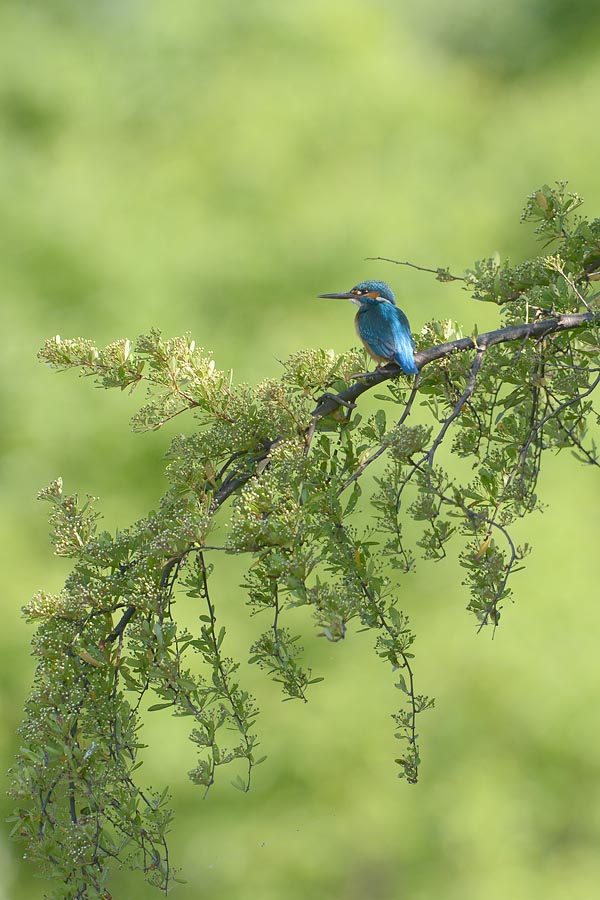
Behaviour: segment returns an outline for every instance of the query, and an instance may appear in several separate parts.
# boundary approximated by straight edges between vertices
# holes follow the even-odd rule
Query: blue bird
[[[376,280],[367,280],[357,284],[348,292],[318,295],[322,298],[347,299],[358,306],[355,322],[356,331],[370,356],[378,362],[378,369],[382,363],[395,362],[405,374],[419,374],[414,358],[415,346],[408,320],[404,312],[396,306],[394,293],[385,282]]]

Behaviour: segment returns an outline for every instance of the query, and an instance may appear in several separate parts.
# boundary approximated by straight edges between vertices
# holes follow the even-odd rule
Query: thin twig
[[[236,722],[246,748],[247,774],[244,790],[247,793],[250,789],[253,764],[251,743],[248,736],[246,724],[236,709],[236,703],[233,693],[237,688],[230,686],[227,673],[225,672],[222,659],[219,653],[219,642],[216,632],[216,617],[215,608],[210,596],[208,584],[208,573],[202,550],[197,550],[197,557],[200,569],[202,582],[202,593],[208,607],[209,622],[207,630],[217,662],[216,667],[220,677],[224,693],[229,703],[231,710],[231,716]],[[205,797],[211,785],[206,786]]]
[[[375,257],[367,257],[366,261],[384,261],[399,265],[410,267],[419,271],[431,273],[436,275],[438,280],[443,282],[460,281],[466,281],[465,277],[452,275],[447,268],[440,267],[436,269],[420,266],[408,261],[401,261],[384,257],[379,256]]]
[[[450,415],[444,422],[442,427],[433,443],[428,455],[428,464],[432,466],[436,452],[452,422],[459,416],[462,409],[467,401],[472,395],[475,389],[477,376],[482,363],[485,351],[485,347],[480,347],[473,361],[468,382],[463,392]]]
[[[337,493],[338,497],[353,483],[361,477],[366,468],[382,455],[389,446],[385,441],[380,447],[366,458],[357,468],[350,478],[339,489]],[[402,425],[410,413],[414,401],[418,391],[418,377],[413,386],[405,408],[395,427],[397,428]]]

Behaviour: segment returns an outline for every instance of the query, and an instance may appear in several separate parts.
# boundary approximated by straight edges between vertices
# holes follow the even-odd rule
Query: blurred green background
[[[19,618],[19,608],[36,589],[58,590],[68,568],[50,555],[44,509],[34,499],[37,490],[61,473],[67,489],[100,496],[106,527],[126,524],[153,507],[164,489],[162,455],[176,429],[134,436],[127,427],[137,399],[98,391],[71,375],[53,376],[36,361],[36,350],[48,335],[87,336],[101,343],[159,326],[168,336],[190,331],[237,380],[253,382],[280,373],[279,359],[306,345],[347,349],[355,340],[349,306],[318,301],[314,297],[374,276],[390,280],[416,331],[430,318],[454,317],[469,330],[494,326],[499,312],[426,275],[363,258],[379,255],[458,270],[495,251],[518,260],[537,251],[531,233],[517,222],[526,195],[543,183],[565,178],[586,198],[588,215],[600,215],[598,104],[600,7],[594,0],[410,0],[278,1],[107,0],[0,1],[0,220],[3,345],[0,382],[3,587],[1,753],[7,769],[18,741],[14,734],[32,675],[29,628]],[[595,567],[600,480],[566,454],[547,460],[539,490],[549,509],[519,526],[516,538],[533,542],[534,553],[513,583],[518,603],[506,611],[494,641],[476,633],[456,563],[423,564],[404,586],[404,604],[418,633],[416,669],[420,690],[437,697],[437,708],[422,718],[423,778],[416,788],[396,780],[390,714],[397,700],[388,671],[372,657],[370,635],[354,634],[336,647],[312,639],[310,623],[302,621],[309,664],[325,678],[305,706],[285,702],[260,672],[244,667],[245,680],[259,701],[262,748],[268,755],[248,796],[231,789],[226,776],[205,801],[186,779],[195,759],[182,724],[156,714],[149,724],[144,779],[156,787],[169,783],[176,811],[170,851],[186,882],[172,896],[232,900],[396,898],[466,900],[595,899],[600,881],[600,781],[597,635],[600,624]],[[258,623],[246,614],[236,565],[221,565],[219,615],[229,626],[229,650],[244,659]],[[0,843],[0,896],[14,900],[43,896],[16,844]],[[113,897],[155,897],[140,875],[115,873]]]

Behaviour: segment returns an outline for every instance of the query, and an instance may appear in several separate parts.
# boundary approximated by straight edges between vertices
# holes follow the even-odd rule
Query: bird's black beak
[[[350,299],[348,300],[356,299],[356,295],[351,292],[344,292],[342,293],[333,293],[318,295],[318,299]]]

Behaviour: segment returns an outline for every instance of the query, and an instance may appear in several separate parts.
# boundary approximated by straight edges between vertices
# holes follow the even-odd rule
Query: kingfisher
[[[355,319],[356,331],[370,356],[377,361],[379,369],[383,363],[395,362],[405,374],[419,374],[414,358],[415,345],[408,320],[404,312],[396,306],[394,293],[387,283],[377,280],[366,280],[357,284],[348,292],[319,295],[319,298],[348,299],[358,307]]]

